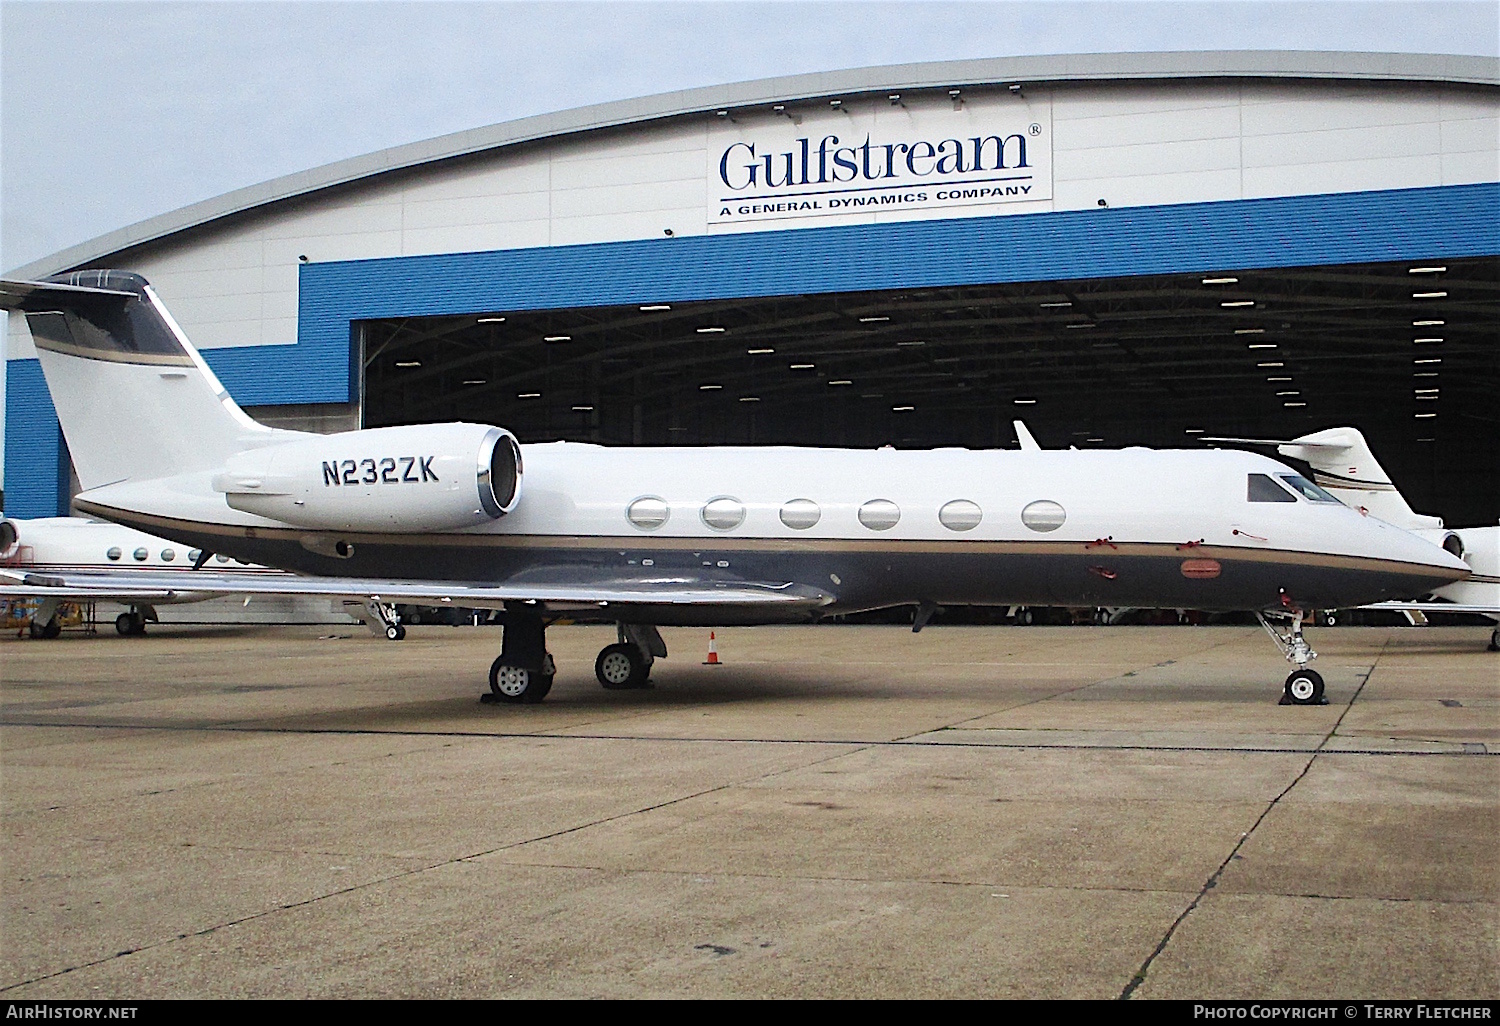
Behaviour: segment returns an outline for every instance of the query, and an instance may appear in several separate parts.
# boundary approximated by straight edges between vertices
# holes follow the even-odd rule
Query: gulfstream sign
[[[1008,104],[1007,117],[985,116],[985,111],[925,111],[925,116],[909,115],[860,118],[842,113],[817,118],[817,123],[776,125],[745,134],[715,133],[709,149],[710,223],[1024,202],[1051,199],[1051,145],[1049,124],[1018,104]]]

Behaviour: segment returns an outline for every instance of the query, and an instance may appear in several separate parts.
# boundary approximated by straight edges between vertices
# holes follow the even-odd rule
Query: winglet
[[[1042,451],[1040,446],[1022,421],[1018,419],[1012,422],[1020,447],[1021,451]]]

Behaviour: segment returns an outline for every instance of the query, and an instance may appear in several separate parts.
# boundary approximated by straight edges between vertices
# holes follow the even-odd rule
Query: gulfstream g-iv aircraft
[[[521,445],[503,428],[457,422],[318,435],[268,428],[253,421],[233,402],[142,277],[119,271],[83,271],[46,281],[0,283],[2,304],[25,312],[83,490],[74,501],[78,509],[197,548],[308,575],[255,586],[259,593],[316,594],[504,608],[504,644],[488,675],[494,701],[538,702],[551,686],[555,667],[545,648],[546,619],[580,609],[619,623],[619,641],[600,652],[595,673],[606,687],[638,686],[665,650],[656,626],[809,622],[823,615],[912,604],[918,630],[938,604],[1139,606],[1255,611],[1296,669],[1286,678],[1286,701],[1320,703],[1324,689],[1302,631],[1303,611],[1419,595],[1469,575],[1468,566],[1436,545],[1349,508],[1275,459],[1238,451],[855,450],[783,447],[615,448],[565,442]],[[17,584],[55,595],[88,586],[87,574],[23,575]],[[203,590],[247,591],[218,583],[205,567]]]

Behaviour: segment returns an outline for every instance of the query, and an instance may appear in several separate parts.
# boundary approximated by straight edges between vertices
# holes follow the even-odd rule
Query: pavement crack
[[[1145,981],[1152,965],[1167,947],[1179,927],[1218,884],[1224,873],[1250,838],[1276,807],[1306,776],[1359,697],[1389,644],[1388,637],[1363,676],[1354,694],[1292,781],[1266,805],[1249,829],[1244,832],[1220,864],[1208,878],[1198,893],[1168,927],[1161,939],[1120,993],[1118,1000],[1129,1000]]]

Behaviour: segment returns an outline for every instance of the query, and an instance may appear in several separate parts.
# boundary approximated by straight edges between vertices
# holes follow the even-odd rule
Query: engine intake
[[[404,533],[454,530],[497,519],[514,509],[519,500],[523,470],[519,444],[510,432],[491,426],[456,423],[373,429],[303,438],[293,442],[236,454],[212,480],[230,507],[299,527],[327,530]]]

